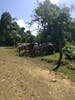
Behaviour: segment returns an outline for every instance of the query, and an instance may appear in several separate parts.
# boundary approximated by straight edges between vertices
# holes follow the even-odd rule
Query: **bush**
[[[64,53],[66,50],[68,52],[73,56],[75,56],[75,46],[70,43],[69,43],[66,45],[65,46],[63,49]]]

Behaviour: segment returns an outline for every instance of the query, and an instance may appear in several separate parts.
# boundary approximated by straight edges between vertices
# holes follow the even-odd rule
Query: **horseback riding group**
[[[19,54],[19,57],[21,55],[22,51],[27,52],[31,55],[40,54],[49,54],[53,53],[54,49],[55,49],[53,44],[51,43],[39,43],[41,44],[37,43],[17,43],[17,50]]]

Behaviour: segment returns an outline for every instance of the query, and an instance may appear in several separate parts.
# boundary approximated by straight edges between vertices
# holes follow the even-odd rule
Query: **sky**
[[[31,15],[32,16],[34,12],[34,10],[36,7],[36,0],[0,0],[0,17],[2,13],[6,11],[10,13],[13,18],[17,18],[17,22],[20,26],[21,27],[28,27],[26,23],[31,21],[32,19]],[[75,6],[75,1],[73,0],[50,0],[51,2],[51,3],[61,6],[63,4],[68,5],[66,6],[71,6],[71,5]],[[72,11],[72,17],[74,17],[75,19],[75,11]],[[35,24],[31,27],[34,28],[30,30],[34,30],[35,27],[37,27],[37,24]],[[37,0],[40,1],[45,1],[43,0]],[[35,35],[35,32],[32,33]]]

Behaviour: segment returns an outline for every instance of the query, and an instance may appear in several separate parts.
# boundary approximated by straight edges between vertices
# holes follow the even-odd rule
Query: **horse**
[[[19,54],[20,57],[21,51],[23,51],[28,50],[31,55],[33,48],[34,44],[32,43],[18,43],[17,46],[17,50]]]
[[[21,43],[17,45],[17,50],[19,54],[20,57],[21,51],[26,50],[27,50],[26,44],[25,46],[23,43]]]
[[[44,43],[40,44],[40,50],[41,54],[45,55],[52,54],[53,53],[55,49],[53,44],[51,43]]]
[[[38,44],[34,44],[33,49],[33,53],[35,54],[39,54],[41,49],[41,46],[37,43]]]

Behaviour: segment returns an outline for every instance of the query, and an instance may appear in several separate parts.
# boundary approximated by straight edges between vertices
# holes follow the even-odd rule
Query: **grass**
[[[75,82],[75,65],[74,61],[70,61],[66,59],[65,60],[65,55],[63,55],[62,63],[60,67],[57,71],[57,73],[61,74],[62,73],[66,75],[64,76],[66,76],[71,80]],[[56,66],[59,56],[59,54],[57,53],[47,56],[39,57],[37,58],[48,63],[50,63],[50,66],[52,63],[53,67],[51,69],[49,65],[48,69],[51,70],[52,70],[54,66]]]
[[[68,78],[69,79],[75,82],[75,70],[71,70],[65,66],[64,67],[60,67],[58,70],[59,73],[64,73]]]
[[[16,52],[18,50],[13,47],[6,47],[7,51],[5,51],[9,54],[7,55],[16,56],[19,54]],[[9,50],[8,51],[8,49],[9,49]]]

